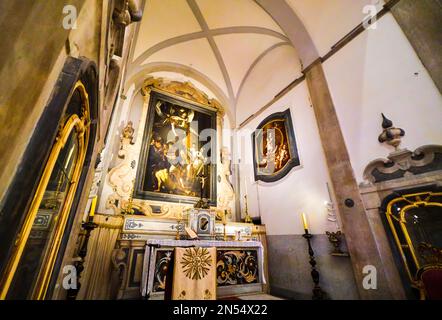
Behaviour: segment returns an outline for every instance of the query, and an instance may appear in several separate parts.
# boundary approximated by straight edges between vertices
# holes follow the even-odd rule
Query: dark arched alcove
[[[12,181],[0,206],[0,260],[1,282],[0,286],[2,298],[30,298],[43,299],[50,296],[55,283],[54,276],[58,274],[69,236],[74,220],[86,176],[91,164],[91,159],[96,137],[98,122],[98,78],[95,64],[86,58],[76,58],[68,57],[53,89],[51,96],[40,117]],[[76,161],[75,174],[75,188],[68,187],[70,199],[61,203],[64,220],[62,224],[57,220],[54,228],[59,240],[54,242],[52,238],[47,241],[51,259],[50,268],[45,267],[45,262],[35,272],[40,280],[42,274],[46,274],[45,280],[35,284],[39,289],[27,287],[25,283],[14,286],[14,276],[21,262],[22,255],[26,250],[30,236],[30,228],[34,229],[36,213],[43,203],[42,186],[45,180],[44,192],[50,189],[51,177],[58,160],[55,156],[60,156],[64,147],[64,142],[60,150],[59,142],[63,137],[61,128],[66,128],[67,135],[67,144],[72,137],[72,130],[68,132],[69,123],[75,123],[70,126],[76,130],[75,140],[80,136],[82,145],[81,157],[75,156]],[[54,153],[58,145],[59,151]],[[48,258],[46,253],[41,256]],[[14,291],[9,289],[15,286]]]

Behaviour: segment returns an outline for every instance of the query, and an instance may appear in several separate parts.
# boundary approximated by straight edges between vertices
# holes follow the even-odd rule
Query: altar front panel
[[[165,219],[134,215],[128,215],[124,217],[124,223],[117,242],[116,247],[112,255],[112,261],[114,269],[113,284],[113,296],[117,299],[139,299],[141,296],[143,269],[145,257],[146,241],[152,241],[167,240],[174,241],[177,235],[177,226],[178,220],[174,219]],[[266,258],[266,240],[265,227],[261,225],[257,225],[242,223],[228,222],[225,229],[225,233],[228,240],[233,240],[236,235],[240,233],[242,239],[248,241],[239,241],[242,244],[257,242],[263,246],[263,255],[264,267],[262,267],[264,275],[263,278],[268,279],[267,263]],[[228,293],[234,285],[227,286],[221,285],[219,296],[225,296],[239,294],[240,289],[244,289],[246,294],[251,291],[256,292],[264,288],[263,292],[268,292],[268,284],[263,282],[252,283],[245,286],[237,285],[236,293]],[[222,240],[224,236],[224,226],[217,221],[215,227],[216,239],[220,242],[227,242]],[[180,232],[181,237],[184,234]],[[160,292],[160,296],[164,293]]]
[[[175,247],[187,247],[191,246],[204,247],[217,247],[217,293],[218,297],[224,297],[237,295],[247,293],[263,293],[265,281],[263,274],[264,264],[264,257],[262,244],[257,241],[212,241],[208,240],[198,241],[174,240],[151,240],[147,242],[143,270],[142,290],[142,295],[151,299],[163,299],[165,288],[167,271],[172,258],[172,254]]]

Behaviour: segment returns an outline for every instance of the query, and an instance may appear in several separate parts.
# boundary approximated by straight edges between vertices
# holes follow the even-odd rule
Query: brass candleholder
[[[180,232],[180,228],[181,230],[180,223],[181,221],[182,220],[178,219],[176,227],[176,234],[175,238],[176,240],[180,240],[181,239]]]
[[[245,200],[245,223],[253,223],[252,219],[251,218],[251,217],[248,212],[248,208],[247,195],[244,196]]]

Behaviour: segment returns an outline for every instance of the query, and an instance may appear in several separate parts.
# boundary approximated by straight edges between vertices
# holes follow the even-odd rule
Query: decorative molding
[[[155,89],[167,94],[171,94],[192,102],[195,102],[211,109],[215,109],[220,116],[224,116],[224,109],[220,102],[213,98],[209,98],[207,94],[202,91],[194,86],[191,82],[185,82],[173,81],[167,80],[163,78],[158,78],[150,77],[145,80],[143,85],[142,90],[143,95],[149,94],[152,89]]]
[[[140,66],[135,66],[129,73],[124,85],[124,92],[128,91],[131,85],[135,85],[136,91],[141,90],[143,83],[146,78],[146,75],[158,72],[168,72],[177,73],[193,79],[204,86],[214,94],[224,108],[227,116],[233,125],[235,122],[235,115],[233,111],[234,106],[229,98],[226,94],[224,89],[207,75],[196,69],[188,65],[187,65],[174,62],[161,61],[157,62],[152,62],[144,64]]]
[[[109,173],[108,182],[111,187],[118,197],[123,198],[129,197],[132,190],[133,184],[133,178],[132,176],[134,172],[135,162],[130,155],[132,152],[132,147],[133,133],[132,122],[129,122],[127,126],[124,128],[121,139],[121,147],[117,154],[119,158],[123,159],[123,161],[115,167],[111,169]]]
[[[382,113],[383,120],[382,124],[383,130],[383,132],[379,135],[378,140],[380,143],[385,143],[389,145],[394,147],[397,151],[401,141],[402,137],[405,136],[405,132],[403,129],[394,127],[392,121],[390,120]]]
[[[414,175],[425,173],[433,171],[442,170],[442,146],[438,145],[427,145],[419,148],[412,152],[406,149],[398,150],[393,152],[385,159],[382,158],[371,161],[365,169],[363,176],[366,184],[372,184]]]

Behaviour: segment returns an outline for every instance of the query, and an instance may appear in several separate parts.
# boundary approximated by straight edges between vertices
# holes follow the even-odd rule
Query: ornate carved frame
[[[255,182],[259,180],[266,182],[274,182],[279,180],[287,175],[293,167],[300,165],[299,155],[298,153],[290,111],[290,109],[285,110],[285,111],[272,114],[263,120],[258,126],[256,130],[252,134],[253,162]],[[267,124],[273,120],[284,120],[287,132],[288,141],[289,145],[290,159],[283,168],[283,169],[278,172],[271,175],[262,175],[258,173],[257,165],[257,161],[256,138],[257,136],[256,131],[261,129]]]
[[[188,82],[183,83],[173,81],[167,82],[160,78],[150,78],[145,81],[142,91],[145,96],[150,95],[148,112],[145,125],[142,145],[138,165],[134,189],[134,198],[150,200],[185,203],[195,203],[198,199],[198,197],[164,194],[147,191],[142,188],[146,169],[148,149],[155,111],[155,103],[159,99],[173,103],[210,116],[211,118],[211,129],[217,130],[217,116],[222,116],[224,111],[219,102],[214,99],[209,99],[207,95]],[[216,136],[211,139],[211,150],[212,163],[210,166],[210,192],[209,203],[212,207],[217,205],[217,185],[216,181],[217,177],[217,138]]]

